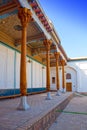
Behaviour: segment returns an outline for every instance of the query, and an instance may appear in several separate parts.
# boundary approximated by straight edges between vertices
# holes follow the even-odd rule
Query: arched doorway
[[[72,92],[77,91],[77,73],[75,69],[69,66],[67,66],[66,69],[66,91],[74,91]]]

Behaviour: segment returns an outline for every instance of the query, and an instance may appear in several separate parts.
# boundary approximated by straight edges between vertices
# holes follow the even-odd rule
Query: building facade
[[[66,81],[68,82],[66,83],[71,82],[72,84],[72,91],[83,92],[87,92],[87,58],[78,58],[74,59],[71,59],[68,63],[66,68],[66,72],[70,74],[71,75],[71,79],[67,79]]]
[[[21,95],[23,98],[23,100],[27,100],[25,98],[27,94],[32,94],[35,92],[47,92],[47,98],[49,99],[51,98],[50,91],[52,90],[56,90],[58,95],[59,95],[59,91],[63,92],[68,91],[86,92],[87,90],[86,84],[87,80],[86,81],[87,73],[87,59],[73,60],[68,58],[61,44],[61,43],[60,39],[53,26],[51,21],[48,19],[40,5],[38,1],[39,0],[24,0],[26,1],[20,0],[1,0],[0,7],[0,97],[4,97],[16,95]]]
[[[47,100],[51,99],[51,95],[50,93],[51,89],[50,84],[51,80],[50,79],[50,68],[54,66],[55,66],[58,73],[56,73],[56,84],[56,88],[57,92],[58,92],[60,88],[59,81],[59,72],[58,70],[59,66],[62,66],[62,87],[63,91],[65,88],[65,84],[64,67],[67,62],[67,56],[63,48],[62,47],[61,42],[53,26],[51,21],[48,19],[40,5],[38,1],[38,0],[5,0],[7,1],[2,0],[0,3],[0,98],[4,98],[15,96],[21,96],[21,100],[19,105],[19,109],[23,109],[25,110],[29,108],[29,106],[27,103],[26,97],[28,94],[32,94],[38,92],[47,92]]]
[[[74,59],[69,59],[66,66],[65,65],[65,69],[66,85],[66,91],[70,91],[83,93],[87,93],[87,58],[76,58]],[[56,76],[56,69],[55,67],[51,67],[51,88],[52,90],[56,90],[56,81],[53,81],[54,78],[55,80]],[[61,80],[62,82],[62,78],[61,74],[62,75],[61,71],[61,67],[59,67],[59,71],[60,77],[59,75],[60,81],[60,90],[62,90],[62,84]]]

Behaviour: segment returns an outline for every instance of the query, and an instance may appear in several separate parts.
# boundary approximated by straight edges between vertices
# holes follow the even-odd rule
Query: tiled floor
[[[36,120],[45,114],[50,110],[54,108],[57,105],[66,99],[71,93],[67,93],[63,94],[60,96],[56,96],[55,97],[56,93],[51,93],[53,98],[51,99],[53,100],[45,100],[46,96],[46,93],[43,94],[33,95],[27,97],[28,103],[31,106],[29,110],[25,111],[17,110],[17,108],[20,102],[20,98],[11,99],[3,100],[0,101],[0,130],[15,130],[19,128],[19,129],[20,130],[22,129],[20,127],[27,123],[28,121],[28,125],[30,125]]]
[[[87,96],[76,96],[78,97],[74,97],[67,106],[64,110],[64,111],[57,119],[49,129],[50,130],[87,130]]]

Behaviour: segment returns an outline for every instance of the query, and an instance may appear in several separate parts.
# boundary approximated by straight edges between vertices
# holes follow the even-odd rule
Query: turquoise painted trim
[[[39,88],[32,88],[30,91],[30,87],[28,90],[27,88],[27,93],[30,93],[33,92],[31,93],[36,92],[41,92],[46,90],[46,88],[41,88],[43,87]],[[32,90],[32,91],[31,92],[31,90]]]
[[[15,94],[14,93],[14,89],[1,89],[0,92],[0,97],[5,96],[9,96],[20,94],[20,89],[15,89]],[[40,92],[42,92],[46,90],[46,88],[41,88],[43,87],[39,88],[31,88],[33,89],[29,88],[27,89],[27,93]]]
[[[3,89],[1,90],[0,91],[0,96],[10,96],[16,94],[20,94],[20,89],[15,89],[15,93],[14,94],[14,89]]]
[[[14,94],[15,94],[16,82],[16,52],[15,50],[14,59]]]
[[[0,15],[0,19],[3,19],[10,16],[10,15],[14,15],[18,13],[18,10],[17,9],[13,11],[2,15]]]
[[[0,40],[0,44],[9,48],[16,51],[17,52],[21,53],[21,52],[13,47],[12,47],[9,45],[8,45],[5,43],[1,41]],[[40,64],[45,66],[47,66],[42,63],[32,58],[31,56],[27,55],[27,57],[33,60],[34,61],[35,61]]]
[[[9,45],[1,41],[0,40],[0,44],[11,49],[19,52],[20,54],[20,51],[16,49],[13,47],[12,47]]]

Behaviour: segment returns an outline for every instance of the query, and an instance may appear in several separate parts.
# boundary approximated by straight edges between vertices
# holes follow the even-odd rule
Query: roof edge
[[[68,58],[68,62],[73,61],[83,61],[87,60],[87,57],[77,57],[75,58]]]

